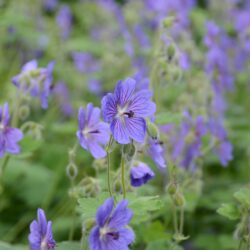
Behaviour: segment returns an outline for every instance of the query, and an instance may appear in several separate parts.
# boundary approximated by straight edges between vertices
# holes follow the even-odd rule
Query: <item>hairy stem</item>
[[[121,172],[122,182],[123,196],[124,200],[126,197],[126,192],[125,177],[125,162],[124,157],[122,157],[121,162]]]

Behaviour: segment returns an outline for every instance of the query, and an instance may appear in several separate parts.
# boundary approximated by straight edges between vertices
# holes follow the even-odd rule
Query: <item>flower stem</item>
[[[177,214],[177,210],[175,205],[173,205],[173,213],[174,227],[175,233],[177,236],[178,232],[178,225]]]
[[[111,183],[110,172],[110,148],[112,144],[112,141],[113,139],[111,135],[110,138],[106,151],[107,151],[107,174],[108,190],[111,198],[113,196],[112,191]]]
[[[123,196],[124,200],[126,197],[126,192],[125,177],[125,162],[124,157],[122,157],[121,162],[121,169],[122,173],[121,171],[122,182]]]
[[[182,205],[180,213],[180,228],[179,231],[180,229],[180,234],[183,234],[184,220],[184,208]]]

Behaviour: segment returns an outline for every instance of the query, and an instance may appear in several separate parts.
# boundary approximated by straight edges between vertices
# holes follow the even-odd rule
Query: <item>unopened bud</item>
[[[88,232],[89,231],[92,229],[95,224],[95,220],[93,219],[88,219],[84,222],[83,226],[83,230]]]
[[[27,117],[28,117],[30,113],[30,109],[28,105],[24,105],[22,106],[21,106],[19,110],[19,114],[18,114],[20,119],[23,120],[27,119]]]
[[[134,145],[132,144],[127,144],[123,146],[123,148],[122,153],[126,160],[129,161],[133,158],[134,155],[136,150]]]
[[[185,199],[183,195],[177,192],[177,193],[174,194],[173,197],[174,204],[178,207],[180,207],[184,206],[185,202]]]
[[[174,16],[170,16],[166,18],[165,18],[163,22],[164,29],[165,28],[171,28],[176,18]]]
[[[66,168],[66,173],[70,180],[74,180],[76,177],[78,173],[78,169],[76,165],[72,162],[70,162],[68,166]]]
[[[175,49],[174,45],[170,44],[167,49],[167,53],[168,59],[169,60],[171,61],[175,54]]]
[[[177,189],[177,185],[176,184],[172,182],[173,183],[171,183],[167,186],[167,190],[170,195],[174,195],[176,193]]]
[[[159,131],[156,125],[149,120],[147,120],[147,131],[150,137],[152,137],[154,139],[158,139],[159,137]]]

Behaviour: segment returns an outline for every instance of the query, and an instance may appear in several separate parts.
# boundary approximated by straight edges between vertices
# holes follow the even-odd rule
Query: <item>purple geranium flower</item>
[[[36,97],[40,97],[41,103],[42,108],[47,109],[48,107],[48,98],[51,92],[52,85],[52,81],[53,79],[52,74],[54,66],[54,62],[50,62],[47,67],[48,68],[38,68],[38,64],[36,60],[32,60],[24,65],[22,68],[21,73],[14,77],[12,79],[13,84],[17,86],[19,89],[25,93],[29,93],[31,96]]]
[[[130,181],[132,186],[137,187],[141,186],[145,184],[155,176],[154,172],[144,163],[142,162],[138,162],[136,165],[131,168],[130,173]]]
[[[16,154],[20,153],[20,148],[18,144],[17,144],[23,137],[23,133],[18,129],[9,127],[10,119],[10,117],[7,103],[2,107],[4,108],[0,107],[0,159],[7,152],[12,154]]]
[[[87,106],[86,111],[82,108],[79,109],[78,121],[79,121],[79,129],[77,132],[77,136],[79,140],[80,145],[86,150],[89,150],[91,154],[92,154],[94,158],[101,158],[106,156],[106,152],[100,145],[100,144],[104,144],[105,146],[109,140],[109,126],[107,123],[101,122],[99,121],[100,115],[100,109],[96,107],[93,107],[93,104],[89,103]]]
[[[118,203],[116,208],[114,210],[114,202],[113,198],[108,198],[101,207],[100,206],[96,214],[96,225],[91,231],[89,239],[90,246],[90,250],[113,250],[117,249],[122,250],[128,250],[128,246],[133,242],[135,237],[133,230],[127,227],[127,225],[130,221],[133,215],[132,211],[128,207],[128,200],[123,200]]]
[[[111,124],[110,127],[115,140],[121,144],[126,144],[130,143],[130,138],[136,141],[141,143],[144,141],[146,130],[146,125],[145,118],[151,116],[155,112],[156,108],[155,104],[150,100],[151,94],[150,90],[142,90],[135,93],[136,82],[133,78],[128,78],[123,81],[119,81],[115,89],[114,94],[108,93],[102,100],[102,108],[104,119],[107,122]]]
[[[37,211],[37,216],[38,220],[33,220],[31,224],[30,225],[30,233],[28,237],[30,244],[30,246],[31,250],[53,250],[56,244],[55,240],[53,239],[52,226],[52,222],[50,221],[47,222],[45,214],[43,210],[39,208]]]

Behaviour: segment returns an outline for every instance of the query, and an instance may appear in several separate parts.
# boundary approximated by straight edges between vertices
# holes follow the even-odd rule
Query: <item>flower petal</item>
[[[133,216],[133,214],[132,210],[128,208],[128,202],[127,200],[123,200],[118,203],[116,208],[110,219],[110,221],[108,225],[111,228],[116,228],[118,229],[123,227],[129,223]]]
[[[90,233],[89,240],[90,250],[103,250],[102,246],[101,248],[100,238],[99,227],[97,227],[97,226],[93,228]]]
[[[106,152],[95,140],[91,140],[91,138],[87,141],[87,145],[89,150],[93,157],[97,159],[105,157],[107,153]]]
[[[139,117],[135,117],[127,118],[126,116],[125,121],[125,122],[128,133],[131,138],[140,143],[143,143],[144,141],[146,130],[146,123],[144,119]]]
[[[117,103],[114,95],[110,93],[108,94],[102,98],[102,110],[104,121],[109,122],[111,122],[114,117],[116,116],[117,112]]]
[[[83,130],[85,126],[85,111],[81,106],[78,113],[78,124],[79,130]]]
[[[135,80],[131,78],[128,78],[123,81],[119,81],[116,87],[114,94],[116,99],[119,104],[119,105],[123,106],[126,105],[131,98],[135,90],[136,81]]]
[[[42,236],[45,236],[46,234],[47,226],[47,222],[46,217],[44,212],[40,207],[37,212],[38,222],[41,232]]]
[[[130,105],[129,105],[128,109],[133,111],[135,114],[135,116],[143,117],[147,117],[153,115],[156,110],[156,105],[150,99],[150,98],[152,95],[151,91],[147,90],[142,90],[135,94],[131,101]]]
[[[115,140],[119,143],[122,144],[126,144],[130,143],[129,134],[129,133],[124,123],[119,119],[114,119],[112,122],[110,127]]]
[[[106,222],[110,216],[114,206],[114,200],[113,198],[109,198],[103,203],[105,204],[101,205],[97,211],[96,216],[96,221],[99,226],[103,227]]]

